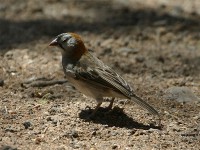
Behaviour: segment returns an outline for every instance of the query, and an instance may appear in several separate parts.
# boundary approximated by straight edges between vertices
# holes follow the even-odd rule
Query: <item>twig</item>
[[[188,132],[185,133],[182,133],[181,136],[189,137],[190,136],[197,137],[198,136],[199,138],[200,134],[200,131],[198,130],[194,131]]]
[[[35,81],[49,81],[53,79],[54,78],[49,78],[49,79],[44,77],[40,77],[36,78],[35,76],[33,77],[32,77],[24,81],[23,84],[29,84]]]
[[[44,129],[43,133],[47,133],[46,132],[48,128],[48,126]]]
[[[42,87],[49,86],[57,84],[63,84],[67,82],[67,80],[54,80],[52,81],[36,81],[29,83],[31,84],[26,85],[26,83],[22,83],[23,86],[28,87]]]

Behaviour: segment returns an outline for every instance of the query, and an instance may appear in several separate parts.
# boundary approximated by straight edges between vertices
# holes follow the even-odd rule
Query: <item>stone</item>
[[[172,87],[168,88],[165,92],[165,98],[169,100],[175,100],[179,102],[187,102],[196,101],[200,101],[200,97],[199,99],[188,87]]]

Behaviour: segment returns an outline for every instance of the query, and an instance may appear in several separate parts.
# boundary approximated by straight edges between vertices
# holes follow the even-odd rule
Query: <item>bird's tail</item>
[[[131,100],[132,100],[136,103],[143,108],[144,108],[150,112],[151,114],[156,115],[160,118],[160,116],[158,112],[156,111],[158,110],[156,110],[146,102],[139,97],[135,95],[133,95],[131,96]]]

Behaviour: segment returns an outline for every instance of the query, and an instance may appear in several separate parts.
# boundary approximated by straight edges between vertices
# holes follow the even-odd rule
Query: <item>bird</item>
[[[117,73],[111,68],[105,64],[92,53],[90,49],[86,48],[85,44],[80,35],[76,33],[69,32],[67,33],[62,33],[57,36],[50,42],[49,46],[57,47],[61,50],[62,58],[62,64],[65,75],[68,81],[79,91],[85,95],[93,98],[96,100],[97,104],[90,116],[92,117],[94,116],[104,100],[105,97],[111,97],[110,103],[107,109],[112,109],[113,103],[116,98],[120,98],[127,99],[131,100],[154,115],[158,116],[160,118],[158,111],[141,98],[136,95],[133,91],[130,85]]]

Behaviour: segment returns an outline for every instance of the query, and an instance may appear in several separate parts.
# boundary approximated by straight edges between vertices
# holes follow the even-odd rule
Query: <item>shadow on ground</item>
[[[79,115],[80,118],[88,122],[92,121],[91,122],[99,124],[108,125],[109,127],[113,127],[113,126],[122,128],[135,129],[141,129],[148,130],[151,128],[156,129],[160,129],[160,127],[153,125],[145,125],[141,123],[136,122],[134,119],[126,115],[121,108],[117,107],[115,107],[110,111],[109,111],[105,108],[100,107],[96,114],[92,119],[88,119],[88,116],[92,113],[93,109],[86,109],[81,111]]]
[[[200,21],[199,16],[196,16],[196,19],[187,18],[180,16],[174,16],[168,13],[162,11],[163,7],[156,10],[149,8],[135,10],[122,5],[121,8],[114,8],[113,2],[107,1],[96,1],[94,2],[90,1],[86,1],[84,4],[83,12],[87,11],[87,8],[93,9],[94,14],[96,19],[90,20],[86,17],[80,17],[69,15],[59,19],[55,18],[48,19],[44,14],[43,19],[37,19],[31,20],[31,17],[22,21],[21,20],[17,21],[8,20],[0,17],[0,49],[10,49],[20,44],[42,39],[44,37],[51,38],[61,33],[66,32],[77,32],[86,31],[91,32],[95,34],[103,33],[108,34],[107,31],[112,30],[122,29],[124,27],[129,26],[133,27],[137,26],[139,28],[144,29],[148,27],[156,28],[161,25],[168,28],[173,31],[174,35],[177,32],[184,30],[195,33],[199,28]],[[180,26],[178,28],[174,28],[174,25],[178,25]],[[125,36],[128,33],[124,33]],[[35,15],[33,11],[33,16]]]

